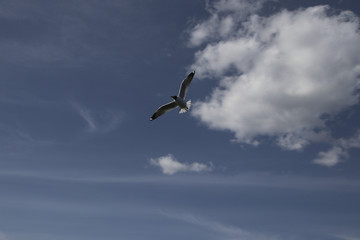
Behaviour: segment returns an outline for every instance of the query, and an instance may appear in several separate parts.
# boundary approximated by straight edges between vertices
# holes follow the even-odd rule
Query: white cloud
[[[165,156],[164,156],[154,159],[150,159],[150,163],[155,166],[157,166],[161,168],[163,173],[168,175],[172,175],[178,172],[205,172],[212,171],[213,167],[211,163],[208,165],[196,162],[192,163],[182,163],[178,161],[170,154]]]
[[[234,20],[233,35],[223,36],[215,31],[212,36],[219,39],[212,42],[211,36],[207,36],[205,40],[209,42],[205,48],[197,52],[191,69],[196,69],[198,78],[211,78],[220,79],[220,83],[207,98],[194,104],[192,114],[213,129],[233,131],[238,142],[258,144],[258,137],[265,136],[276,137],[278,145],[285,149],[292,150],[300,150],[313,141],[332,141],[325,123],[324,114],[333,115],[353,105],[358,103],[358,95],[354,92],[359,88],[360,62],[360,45],[359,20],[351,11],[344,11],[337,14],[331,13],[329,6],[316,6],[310,8],[291,11],[284,10],[270,17],[261,17],[252,13],[245,19],[233,17],[235,11],[227,14]],[[204,26],[220,13],[220,9],[230,9],[234,1],[218,1],[222,8],[216,8],[208,20],[202,23]],[[195,27],[193,33],[199,30]],[[190,43],[193,39],[190,34]]]
[[[334,144],[334,145],[329,151],[325,152],[321,152],[318,154],[318,158],[314,159],[313,162],[317,164],[322,165],[329,167],[335,166],[337,163],[341,162],[344,158],[348,156],[348,149],[353,148],[360,148],[360,130],[358,130],[356,134],[353,136],[349,138],[341,138],[337,140]]]
[[[321,152],[318,154],[318,158],[314,159],[314,161],[313,162],[317,164],[329,167],[331,167],[335,165],[341,161],[341,158],[346,156],[347,155],[345,151],[341,148],[336,146],[326,152]]]
[[[207,5],[207,11],[211,13],[211,17],[207,20],[197,24],[191,29],[190,33],[189,46],[198,46],[208,41],[223,37],[228,37],[232,35],[234,31],[236,21],[243,19],[250,14],[255,12],[260,9],[264,1],[252,1],[252,2],[244,0],[221,0],[211,5]]]
[[[285,149],[290,150],[300,150],[304,148],[309,142],[305,139],[295,134],[288,133],[290,134],[285,134],[279,137],[278,140],[277,144]]]
[[[338,144],[344,148],[346,149],[353,148],[360,148],[360,130],[358,130],[354,136],[346,139],[347,138],[342,138],[338,140]]]

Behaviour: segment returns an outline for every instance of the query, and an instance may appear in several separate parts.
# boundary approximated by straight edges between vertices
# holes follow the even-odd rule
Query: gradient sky
[[[0,222],[0,240],[76,240],[119,239],[142,240],[148,239],[245,240],[360,240],[360,116],[359,91],[360,61],[359,2],[350,0],[318,0],[314,1],[280,0],[213,0],[172,1],[150,0],[82,0],[56,1],[0,0]],[[172,100],[170,96],[177,94],[181,81],[193,70],[197,70],[186,97],[192,101],[190,112],[179,115],[176,109],[151,122],[149,118],[159,106]]]

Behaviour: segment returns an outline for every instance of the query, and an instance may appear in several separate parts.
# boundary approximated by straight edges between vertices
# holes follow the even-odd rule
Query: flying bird
[[[190,109],[191,101],[192,100],[185,101],[185,97],[189,86],[195,74],[195,71],[192,71],[182,82],[177,96],[172,96],[170,97],[174,99],[173,101],[163,105],[159,107],[155,113],[151,116],[150,121],[151,121],[157,118],[167,112],[179,106],[181,108],[180,109],[179,113],[183,113],[188,111]]]

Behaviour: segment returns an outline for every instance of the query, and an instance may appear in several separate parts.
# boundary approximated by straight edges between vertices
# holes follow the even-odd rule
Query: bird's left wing
[[[177,107],[177,103],[174,101],[171,102],[166,104],[159,107],[155,113],[154,113],[150,119],[151,122],[153,120],[160,116],[176,107]]]
[[[178,96],[182,98],[183,99],[185,98],[187,90],[195,74],[195,71],[192,72],[183,80],[179,90]]]

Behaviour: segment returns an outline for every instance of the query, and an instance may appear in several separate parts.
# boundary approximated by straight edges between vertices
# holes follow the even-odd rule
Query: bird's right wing
[[[151,121],[162,115],[167,112],[173,109],[178,106],[176,102],[174,101],[171,102],[166,104],[159,107],[155,113],[154,113],[150,119],[150,121]]]
[[[191,82],[195,74],[195,71],[192,72],[183,80],[179,90],[178,96],[182,98],[183,99],[185,99],[186,93]]]

